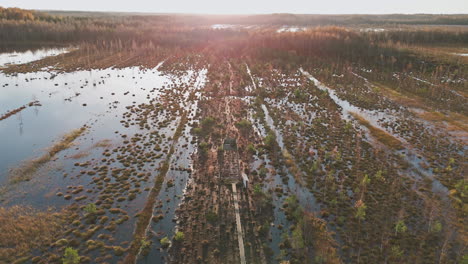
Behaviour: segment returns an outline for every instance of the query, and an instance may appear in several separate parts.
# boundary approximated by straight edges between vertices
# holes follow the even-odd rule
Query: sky
[[[279,0],[232,0],[226,1],[218,0],[99,0],[0,0],[0,6],[7,7],[18,7],[26,9],[61,10],[106,11],[140,12],[173,13],[228,14],[246,14],[279,13],[322,14],[379,14],[402,13],[407,14],[422,13],[445,14],[468,14],[468,0]]]

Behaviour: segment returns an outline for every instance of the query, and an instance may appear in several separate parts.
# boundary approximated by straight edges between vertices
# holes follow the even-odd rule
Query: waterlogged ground
[[[0,262],[60,263],[66,248],[75,248],[85,263],[239,263],[241,257],[236,234],[242,233],[247,263],[279,263],[286,260],[292,263],[394,263],[409,259],[417,263],[432,263],[435,258],[444,263],[458,263],[466,246],[466,230],[464,226],[463,181],[466,174],[467,128],[453,116],[466,120],[463,76],[450,83],[440,96],[457,106],[441,104],[439,98],[409,97],[373,80],[372,69],[355,68],[335,69],[331,73],[311,62],[285,68],[278,64],[245,59],[216,59],[199,56],[168,56],[147,59],[140,64],[154,66],[127,65],[120,67],[98,67],[110,61],[65,68],[59,57],[34,62],[44,57],[56,55],[66,50],[45,50],[34,54],[20,53],[0,55],[0,63],[22,63],[20,72],[0,73],[0,170],[1,200],[3,208],[32,208],[41,212],[51,210],[59,215],[60,232],[53,232],[41,245],[24,243],[16,250],[0,250]],[[237,230],[231,181],[224,175],[232,156],[237,158],[240,169],[249,179],[247,188],[239,181],[237,187],[242,230]],[[406,84],[433,88],[441,85],[418,73],[393,73],[393,78],[405,79]],[[225,138],[236,139],[236,151],[224,149]],[[294,32],[303,28],[281,27],[279,32]],[[234,25],[213,25],[214,29],[234,28]],[[445,80],[455,80],[453,76],[444,76]],[[53,67],[62,64],[60,71]]]
[[[24,52],[20,52],[0,53],[0,68],[5,67],[10,65],[21,64],[27,63],[39,60],[49,56],[54,56],[68,52],[72,48],[57,48],[53,49],[46,49],[32,50]]]

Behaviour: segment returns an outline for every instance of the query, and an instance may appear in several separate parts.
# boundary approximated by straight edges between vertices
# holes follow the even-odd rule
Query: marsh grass
[[[108,139],[104,139],[99,141],[90,147],[88,150],[79,152],[75,154],[69,156],[68,158],[73,159],[81,159],[89,156],[90,154],[91,156],[91,150],[97,148],[108,148],[112,147],[112,141]]]
[[[39,157],[34,159],[25,161],[18,167],[11,170],[9,174],[9,183],[14,184],[25,181],[29,181],[36,172],[41,167],[54,158],[56,154],[72,146],[73,146],[73,141],[81,135],[86,131],[86,127],[81,127],[70,132],[63,136],[61,140],[55,143],[54,145],[47,149],[46,153]]]
[[[14,263],[18,260],[28,260],[31,256],[31,250],[46,247],[54,242],[56,237],[63,231],[62,226],[65,221],[65,214],[58,212],[54,212],[50,209],[46,211],[38,211],[30,207],[16,206],[6,208],[0,206],[0,263]]]
[[[462,131],[466,133],[468,133],[468,118],[462,114],[450,112],[451,113],[444,114],[440,112],[430,111],[426,112],[425,112],[418,114],[419,116],[420,117],[428,121],[441,123],[445,122],[447,125],[447,129],[450,131]]]
[[[33,101],[16,109],[10,111],[5,114],[1,115],[0,116],[0,121],[4,120],[20,112],[28,107],[36,106],[40,106],[42,105],[38,102],[40,101]]]
[[[71,159],[81,159],[89,156],[90,154],[90,152],[86,151],[81,151],[83,152],[79,152],[68,157]]]
[[[182,133],[185,126],[188,120],[186,112],[182,114],[181,119],[173,137],[172,144],[168,153],[165,160],[161,164],[158,175],[156,177],[154,185],[150,191],[145,205],[139,214],[133,235],[133,239],[129,247],[127,256],[125,258],[124,263],[134,263],[143,245],[142,240],[143,242],[146,236],[147,229],[151,221],[153,214],[153,209],[156,202],[157,197],[163,185],[165,177],[170,168],[170,164],[171,158],[174,152],[174,147]]]
[[[105,140],[101,140],[93,145],[93,148],[110,148],[112,145],[112,141],[109,139],[103,139]]]
[[[446,126],[449,131],[463,131],[464,133],[468,133],[468,120],[466,116],[462,114],[448,111],[444,113],[434,111],[426,105],[423,98],[413,95],[403,94],[388,87],[380,83],[379,82],[375,88],[376,91],[383,94],[393,100],[405,106],[410,107],[422,109],[423,111],[416,113],[418,117],[430,122],[442,124],[442,123],[446,123]]]
[[[389,147],[393,149],[402,149],[403,147],[402,142],[390,134],[381,129],[377,128],[372,125],[365,119],[361,116],[355,113],[351,113],[351,114],[359,123],[367,128],[372,136],[374,137],[380,142]]]

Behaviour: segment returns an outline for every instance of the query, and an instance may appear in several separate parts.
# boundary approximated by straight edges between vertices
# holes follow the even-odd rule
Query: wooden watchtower
[[[238,149],[237,148],[236,139],[230,138],[225,138],[223,145],[223,162],[220,175],[221,181],[226,184],[239,183],[241,180]]]

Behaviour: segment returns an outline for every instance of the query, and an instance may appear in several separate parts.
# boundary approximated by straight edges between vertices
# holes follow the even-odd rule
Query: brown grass
[[[0,121],[1,121],[10,117],[20,112],[28,107],[36,106],[40,106],[40,103],[37,101],[33,101],[29,103],[20,107],[10,111],[3,115],[0,115]]]
[[[401,51],[405,51],[418,54],[420,56],[431,59],[436,60],[443,63],[453,63],[464,64],[468,63],[468,57],[464,56],[459,56],[453,53],[467,53],[468,51],[465,47],[458,45],[429,45],[420,45],[400,43],[398,44],[389,44],[381,44],[382,46],[391,48],[395,48]]]
[[[12,263],[16,260],[21,259],[29,259],[32,249],[38,249],[49,246],[63,230],[62,229],[66,214],[54,212],[50,210],[42,212],[34,210],[33,208],[20,206],[14,206],[9,208],[0,207],[0,263]]]
[[[102,140],[98,142],[93,145],[93,148],[108,148],[112,146],[112,141],[108,139],[103,139],[105,140]]]
[[[61,140],[56,143],[48,149],[45,154],[37,158],[31,160],[25,161],[18,167],[11,170],[9,176],[10,176],[9,181],[12,184],[30,180],[36,171],[42,166],[48,162],[58,153],[72,146],[74,140],[84,133],[87,127],[81,127],[70,132],[63,136]]]
[[[380,142],[389,147],[393,149],[402,149],[403,147],[402,142],[390,134],[381,129],[378,128],[373,126],[365,119],[361,116],[356,113],[351,113],[351,114],[359,123],[367,128],[370,132],[370,134]]]
[[[79,152],[75,154],[69,156],[70,159],[80,159],[86,157],[90,155],[90,153],[86,151],[81,151],[83,152]]]
[[[468,118],[464,115],[458,113],[450,112],[443,113],[435,111],[427,106],[422,99],[414,95],[410,97],[378,83],[375,87],[377,91],[382,93],[389,98],[394,101],[398,103],[407,107],[420,108],[425,112],[416,112],[417,116],[425,120],[439,125],[443,125],[448,131],[462,131],[465,136],[468,132]],[[464,94],[463,92],[458,91],[459,93]]]
[[[445,122],[448,124],[446,127],[448,131],[463,131],[468,134],[468,118],[465,116],[461,114],[456,113],[452,113],[444,114],[439,112],[427,111],[429,112],[418,113],[418,116],[428,121],[441,123],[439,122]]]
[[[99,148],[110,148],[112,145],[112,141],[108,139],[104,139],[96,143],[92,146],[86,151],[82,151],[75,154],[69,156],[70,159],[81,159],[90,155],[91,154],[89,151],[90,149]]]

